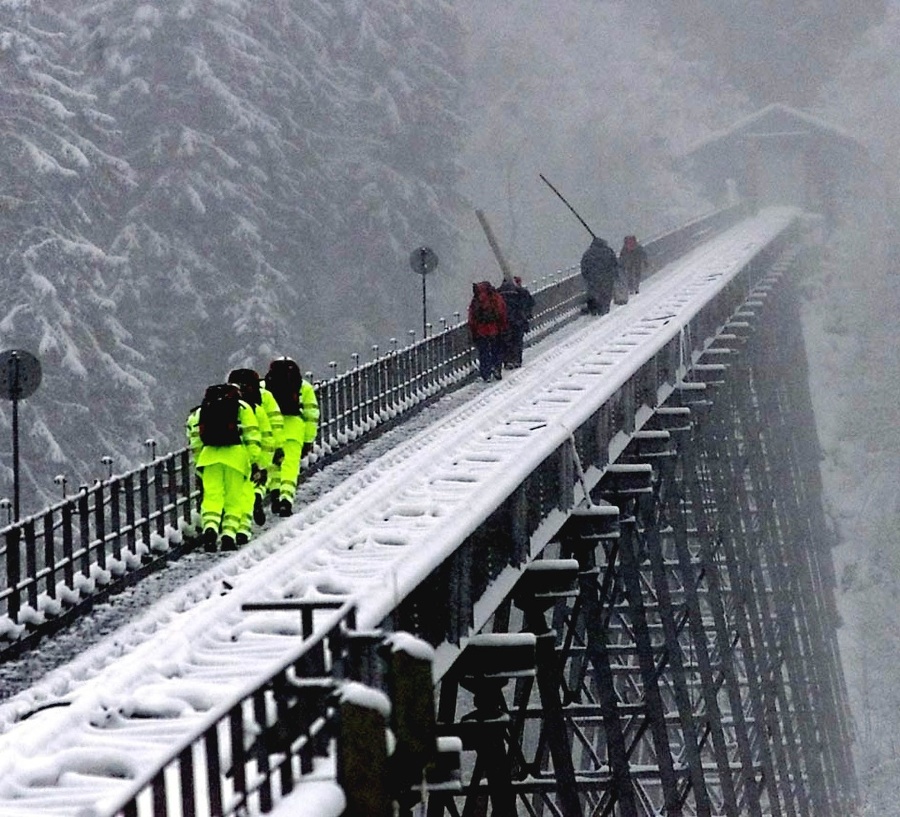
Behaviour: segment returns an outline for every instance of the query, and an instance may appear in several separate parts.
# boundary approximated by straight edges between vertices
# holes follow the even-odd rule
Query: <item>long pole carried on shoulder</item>
[[[501,250],[488,221],[482,210],[476,208],[475,213],[482,227],[490,246],[501,269],[504,281],[511,281],[513,277],[511,270]]]
[[[539,174],[540,177],[569,209],[587,230],[593,238],[597,238],[596,234],[559,191],[543,174]]]

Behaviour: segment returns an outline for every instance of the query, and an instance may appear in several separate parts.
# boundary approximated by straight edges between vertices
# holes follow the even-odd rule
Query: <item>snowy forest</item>
[[[624,2],[577,0],[0,0],[0,237],[4,306],[0,313],[0,350],[25,349],[40,358],[44,380],[20,408],[23,508],[29,513],[60,497],[55,474],[76,485],[103,475],[102,456],[121,472],[146,460],[148,437],[164,452],[183,446],[183,419],[204,388],[238,365],[264,369],[273,356],[288,354],[319,377],[372,348],[421,325],[421,284],[408,263],[411,250],[428,244],[441,260],[428,282],[430,316],[464,310],[471,281],[500,276],[474,211],[484,209],[510,261],[527,282],[577,262],[590,237],[538,179],[544,172],[613,245],[627,232],[649,237],[710,209],[685,173],[680,159],[692,144],[771,102],[784,102],[838,125],[865,145],[882,181],[861,201],[846,201],[819,270],[803,281],[805,324],[844,625],[840,634],[856,730],[856,755],[867,815],[900,813],[900,549],[897,476],[900,459],[897,248],[900,219],[900,0]],[[0,412],[0,496],[12,495],[11,410],[4,400]]]

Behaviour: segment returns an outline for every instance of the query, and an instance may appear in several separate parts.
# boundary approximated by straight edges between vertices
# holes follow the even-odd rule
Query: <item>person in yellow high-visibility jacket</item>
[[[271,392],[277,402],[283,418],[281,447],[276,447],[268,482],[273,511],[284,517],[291,515],[298,481],[302,457],[309,453],[318,434],[319,411],[318,401],[312,384],[303,379],[298,364],[290,358],[284,357],[272,361],[263,382],[264,388]]]
[[[263,390],[260,385],[259,374],[252,369],[233,369],[228,376],[228,383],[234,383],[241,391],[241,397],[252,409],[258,425],[261,451],[258,465],[251,466],[250,478],[246,486],[246,506],[242,515],[237,537],[237,545],[243,545],[250,541],[253,530],[253,522],[258,519],[261,526],[266,520],[265,513],[259,518],[256,507],[262,508],[262,498],[265,491],[268,477],[268,469],[272,467],[272,456],[275,452],[275,444],[272,432],[272,423],[263,401]],[[275,399],[266,392],[273,404]]]
[[[233,370],[228,376],[228,382],[238,385],[241,391],[241,396],[252,408],[260,429],[261,453],[259,466],[252,469],[251,476],[247,486],[247,505],[237,539],[238,546],[249,540],[252,530],[252,521],[261,526],[266,520],[263,504],[269,472],[271,468],[275,449],[282,445],[283,418],[274,397],[263,387],[258,373],[254,369],[243,368]]]
[[[263,501],[272,475],[276,467],[275,460],[280,464],[283,460],[284,430],[284,419],[276,399],[261,381],[260,390],[262,405],[266,412],[270,422],[272,434],[273,453],[268,470],[268,478],[265,484],[257,486],[253,512],[254,520],[258,525],[262,525],[266,519]]]
[[[188,442],[194,457],[194,464],[202,480],[201,520],[203,545],[206,550],[214,552],[219,536],[222,550],[234,550],[237,546],[237,535],[246,505],[246,487],[255,466],[259,467],[261,452],[259,427],[252,408],[240,398],[239,390],[232,383],[208,387],[202,404],[191,411],[186,424]],[[214,424],[205,406],[213,402],[213,397],[217,397],[223,402],[236,401],[236,421],[228,422],[226,430],[216,429],[213,436]]]

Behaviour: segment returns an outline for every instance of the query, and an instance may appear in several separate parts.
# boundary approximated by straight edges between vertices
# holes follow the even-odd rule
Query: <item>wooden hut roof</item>
[[[860,141],[848,132],[818,117],[780,103],[773,103],[739,120],[730,127],[716,132],[690,146],[685,152],[684,158],[695,158],[709,150],[722,146],[730,142],[746,141],[755,137],[796,136],[816,136],[840,145],[845,149],[863,154],[868,153]]]

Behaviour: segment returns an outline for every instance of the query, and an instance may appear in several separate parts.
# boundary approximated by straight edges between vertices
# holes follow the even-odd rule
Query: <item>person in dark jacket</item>
[[[624,239],[619,255],[618,263],[626,282],[630,294],[638,293],[641,281],[649,265],[647,253],[645,249],[638,241],[634,235],[627,235]]]
[[[528,289],[522,285],[521,278],[516,276],[511,279],[504,279],[498,290],[505,303],[508,321],[508,328],[503,337],[503,366],[508,369],[519,368],[522,364],[524,336],[528,329],[534,307],[534,298]]]
[[[615,282],[618,275],[618,264],[615,252],[601,237],[594,237],[592,243],[582,256],[581,263],[581,274],[585,281],[587,293],[587,304],[588,312],[593,315],[605,315],[609,310]]]
[[[508,326],[507,312],[504,300],[491,283],[486,281],[473,284],[473,295],[468,308],[468,325],[472,341],[476,346],[479,364],[479,372],[483,380],[487,382],[493,378],[497,380],[502,379],[502,337]]]

